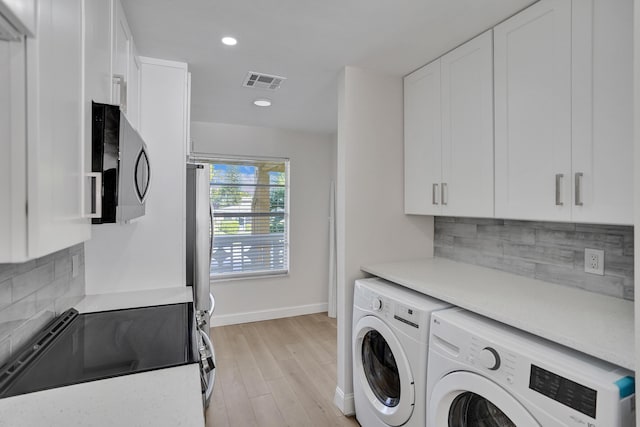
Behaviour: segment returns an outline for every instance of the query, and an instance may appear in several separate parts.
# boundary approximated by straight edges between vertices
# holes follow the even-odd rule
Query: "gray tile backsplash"
[[[447,217],[435,217],[434,256],[469,263],[546,281],[579,288],[598,293],[630,300],[634,300],[634,250],[632,226],[610,226],[583,224]],[[601,249],[605,251],[605,276],[584,273],[584,248]]]
[[[78,244],[38,259],[19,264],[0,264],[0,366],[26,342],[53,318],[70,308],[84,297],[85,289],[84,244]],[[73,255],[78,255],[78,275],[72,278],[72,259]]]

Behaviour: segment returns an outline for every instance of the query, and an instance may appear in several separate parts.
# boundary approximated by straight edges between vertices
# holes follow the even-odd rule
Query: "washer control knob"
[[[380,311],[382,308],[383,304],[381,299],[379,298],[374,298],[372,302],[372,307],[374,311]]]
[[[480,361],[481,365],[490,370],[495,370],[499,369],[501,362],[500,357],[497,351],[490,347],[486,347],[481,350],[478,357]]]

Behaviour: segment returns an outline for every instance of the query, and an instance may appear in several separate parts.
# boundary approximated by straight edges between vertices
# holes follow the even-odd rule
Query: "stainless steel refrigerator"
[[[215,380],[215,352],[209,335],[210,329],[210,318],[215,308],[215,301],[210,291],[210,271],[212,244],[212,214],[210,200],[210,165],[187,163],[186,168],[186,284],[193,288],[194,304],[199,331],[201,360],[201,374],[203,390],[203,400],[206,408],[209,404]]]

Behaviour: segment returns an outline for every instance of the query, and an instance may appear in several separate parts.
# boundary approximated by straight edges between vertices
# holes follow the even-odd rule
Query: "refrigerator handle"
[[[209,217],[210,221],[209,246],[210,247],[209,254],[209,259],[211,260],[213,253],[214,223],[213,214],[213,210],[210,203],[209,204]]]
[[[209,317],[210,319],[215,309],[215,300],[212,294],[210,292],[209,296],[210,302],[210,308],[208,312]]]

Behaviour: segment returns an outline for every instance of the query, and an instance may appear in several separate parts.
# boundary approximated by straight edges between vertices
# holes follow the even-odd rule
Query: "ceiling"
[[[187,62],[192,75],[192,120],[271,127],[330,133],[335,132],[337,124],[337,82],[340,71],[347,64],[390,75],[403,76],[534,2],[528,0],[225,0],[122,0],[139,55]],[[248,70],[287,77],[281,88],[273,92],[241,87]],[[273,106],[266,108],[253,106],[253,100],[261,97],[273,99]],[[228,34],[239,39],[235,47],[224,46],[219,40]]]

